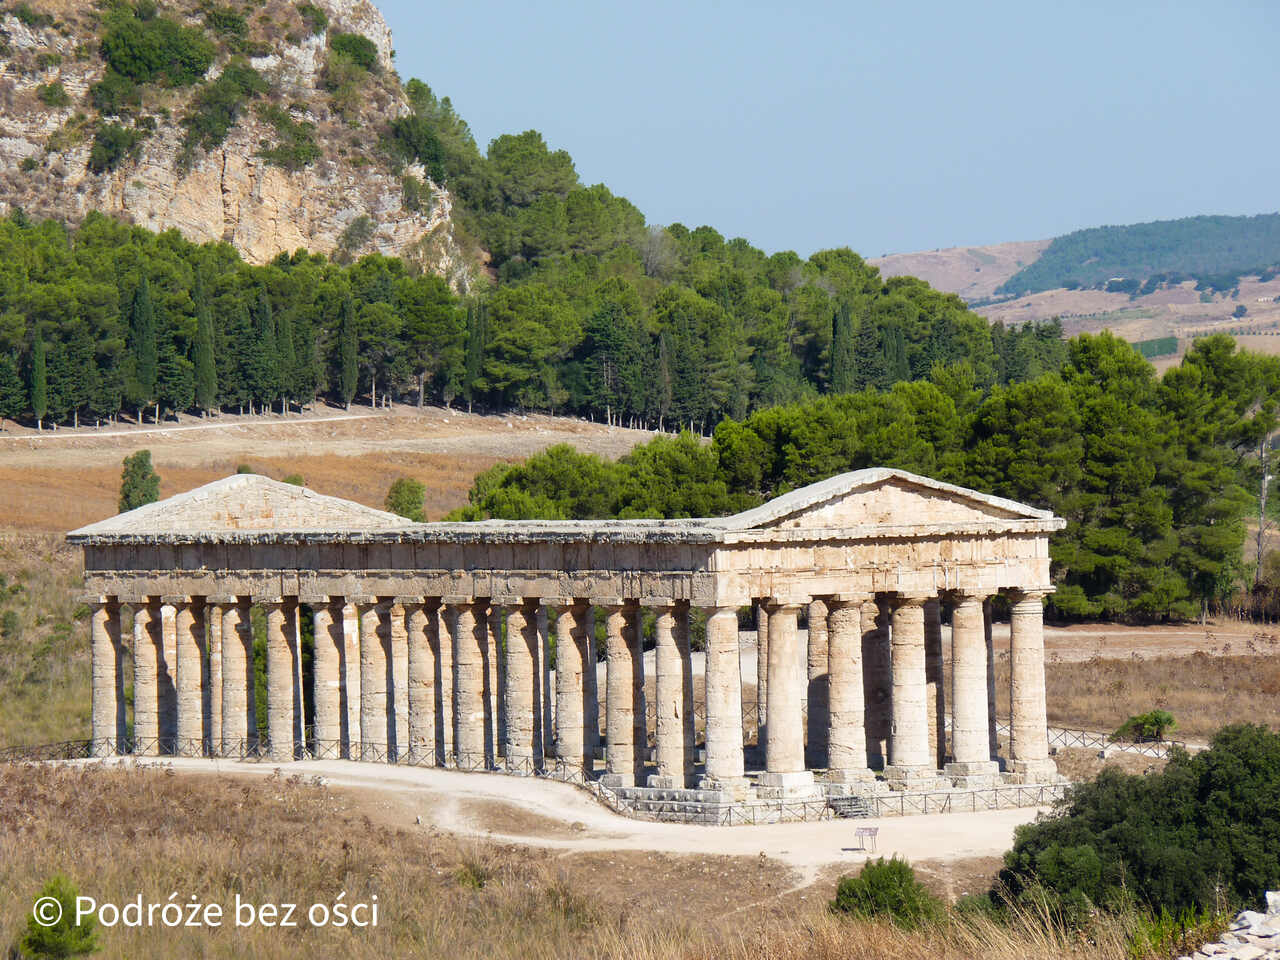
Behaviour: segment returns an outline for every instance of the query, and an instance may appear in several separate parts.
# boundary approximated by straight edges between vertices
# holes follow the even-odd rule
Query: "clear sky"
[[[864,255],[1051,237],[1077,228],[1210,213],[1275,212],[1280,133],[1275,97],[1280,88],[1280,5],[1273,0],[1078,2],[818,2],[782,3],[651,0],[644,3],[375,0],[393,30],[400,74],[422,78],[469,122],[482,150],[499,134],[537,128],[553,147],[568,150],[584,183],[602,182],[640,207],[651,223],[710,224],[729,237],[743,236],[769,252],[850,246]]]

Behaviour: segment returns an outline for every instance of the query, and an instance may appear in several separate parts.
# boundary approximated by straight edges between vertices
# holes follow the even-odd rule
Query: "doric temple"
[[[1003,783],[1055,783],[1046,732],[1042,600],[1051,587],[1048,536],[1065,524],[1050,513],[898,470],[869,468],[816,483],[731,517],[687,520],[418,522],[255,475],[237,475],[74,531],[67,539],[83,547],[91,617],[93,754],[353,759],[550,775],[622,788],[715,791],[728,798],[787,798],[893,790],[981,789]],[[997,750],[991,599],[1004,593],[1010,615],[1011,716],[1007,752]],[[266,718],[255,715],[255,625],[265,642]],[[739,647],[739,618],[755,611],[755,661]],[[744,681],[758,717],[757,737],[744,748]],[[123,667],[131,649],[134,693],[131,718],[123,694]],[[944,670],[943,608],[951,622],[950,671]],[[122,607],[132,609],[132,642],[122,639]],[[643,633],[651,621],[654,651],[647,667]],[[311,663],[304,671],[304,633],[314,637]]]

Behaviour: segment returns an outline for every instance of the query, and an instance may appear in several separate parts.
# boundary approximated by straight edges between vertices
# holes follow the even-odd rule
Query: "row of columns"
[[[640,602],[625,598],[450,598],[339,597],[159,597],[134,605],[134,737],[136,753],[236,755],[264,748],[277,761],[307,754],[299,617],[302,603],[311,608],[314,628],[313,748],[318,756],[455,765],[465,769],[545,770],[549,755],[571,771],[592,771],[599,737],[593,610],[604,616],[606,784],[617,787],[638,784],[675,788],[694,785],[695,731],[688,602],[655,606],[656,773],[650,776]],[[944,690],[939,597],[831,596],[799,602],[764,601],[758,607],[759,740],[764,749],[764,786],[803,785],[807,768],[824,766],[835,781],[870,780],[876,770],[903,787],[936,779],[940,768],[957,781],[977,786],[997,776],[989,597],[952,593],[952,691]],[[738,609],[724,606],[707,611],[705,788],[734,789],[745,785]],[[1026,593],[1012,597],[1010,771],[1031,780],[1050,774],[1043,687],[1042,594]],[[115,754],[124,736],[119,602],[101,597],[92,616],[94,753]],[[257,743],[251,609],[256,603],[266,614],[267,744]],[[800,648],[799,618],[807,607],[808,649]],[[555,636],[555,681],[552,689],[548,637]]]

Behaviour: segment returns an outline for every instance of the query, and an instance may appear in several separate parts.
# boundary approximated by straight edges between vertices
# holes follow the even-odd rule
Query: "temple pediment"
[[[75,530],[71,537],[159,537],[179,535],[248,532],[333,532],[397,530],[413,526],[413,522],[397,515],[253,474],[238,474]]]
[[[1054,519],[1051,512],[899,470],[874,468],[839,475],[781,496],[761,506],[725,519],[722,526],[731,530],[847,529],[874,526],[890,528],[979,525],[1012,521],[1042,521]]]

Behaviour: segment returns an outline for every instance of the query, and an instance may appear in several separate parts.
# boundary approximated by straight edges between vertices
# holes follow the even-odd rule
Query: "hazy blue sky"
[[[770,252],[848,245],[866,255],[1047,237],[1081,227],[1209,213],[1274,212],[1280,140],[1274,97],[1280,92],[1280,5],[1271,0],[1215,2],[978,2],[780,3],[650,0],[646,3],[496,2],[421,3],[417,0],[376,0],[394,32],[401,75],[421,77],[468,120],[482,149],[499,134],[538,128],[553,147],[569,150],[584,183],[604,182],[658,223],[710,224],[728,236],[743,236]]]

